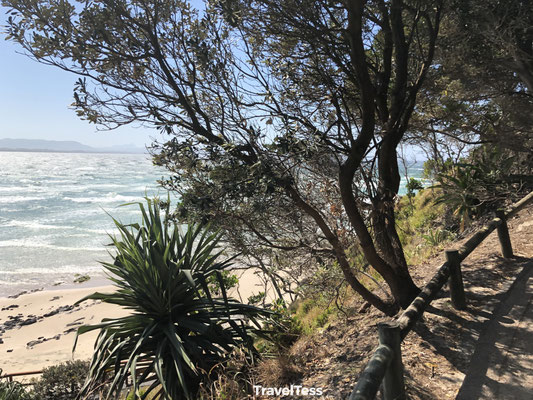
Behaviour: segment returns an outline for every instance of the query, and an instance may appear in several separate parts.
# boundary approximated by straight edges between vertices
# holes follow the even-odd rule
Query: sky
[[[76,75],[52,66],[43,65],[22,54],[23,50],[14,42],[5,40],[6,8],[0,6],[0,138],[60,140],[71,140],[95,147],[105,147],[117,145],[132,145],[143,148],[162,138],[158,130],[137,126],[126,126],[110,131],[99,131],[97,126],[79,118],[70,106],[73,101],[73,91],[74,83],[78,79]],[[405,154],[410,158],[422,159],[424,155],[408,147]],[[195,6],[201,8],[200,1],[192,1]]]
[[[143,147],[153,142],[152,138],[159,138],[159,133],[155,130],[143,127],[124,127],[111,131],[97,131],[97,126],[81,120],[69,106],[73,101],[73,87],[77,79],[75,75],[51,66],[43,65],[22,54],[22,49],[13,42],[5,40],[4,28],[7,8],[0,7],[0,75],[0,138],[62,140],[71,140],[95,147],[132,144],[138,147]]]

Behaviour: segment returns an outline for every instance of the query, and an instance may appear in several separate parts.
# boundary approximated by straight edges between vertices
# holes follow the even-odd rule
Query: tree
[[[409,140],[424,144],[437,170],[443,170],[446,159],[456,163],[469,155],[477,163],[485,162],[479,155],[484,152],[471,153],[473,149],[483,145],[490,151],[491,146],[504,151],[503,157],[514,157],[516,161],[506,173],[514,175],[510,179],[517,183],[520,177],[529,174],[533,165],[531,150],[533,142],[533,98],[529,82],[533,73],[533,33],[531,26],[533,19],[533,5],[528,1],[487,1],[469,0],[453,2],[442,24],[438,51],[436,53],[436,67],[431,70],[420,97],[416,112],[412,120]]]
[[[175,173],[167,186],[181,190],[184,209],[202,219],[226,219],[247,229],[244,237],[277,249],[300,249],[334,256],[350,286],[372,305],[389,314],[396,308],[370,291],[359,281],[347,256],[347,249],[356,243],[368,261],[387,283],[397,305],[406,307],[420,290],[412,281],[395,225],[394,200],[399,190],[400,178],[396,149],[408,128],[419,91],[432,64],[444,0],[425,1],[385,1],[235,0],[207,2],[202,12],[195,12],[185,1],[98,1],[80,4],[3,0],[3,4],[15,10],[9,21],[9,35],[39,61],[82,75],[75,88],[75,105],[80,116],[92,122],[111,127],[137,122],[159,127],[170,135],[169,141],[157,147],[156,161]],[[276,233],[266,225],[273,220],[279,228],[285,215],[294,226]],[[271,203],[279,210],[284,210],[281,215],[269,209]]]

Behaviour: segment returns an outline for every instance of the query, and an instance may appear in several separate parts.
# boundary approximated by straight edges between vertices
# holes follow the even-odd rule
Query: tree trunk
[[[395,212],[387,207],[385,210],[372,214],[372,220],[373,232],[377,248],[379,253],[382,257],[392,268],[394,272],[398,287],[397,291],[394,297],[401,307],[403,309],[407,308],[414,298],[419,294],[420,290],[413,281],[409,273],[408,268],[400,241],[396,231],[394,217],[389,214]]]
[[[285,189],[288,195],[295,203],[299,208],[313,218],[328,241],[334,249],[335,255],[340,267],[347,282],[353,290],[359,294],[366,301],[387,315],[392,316],[397,310],[396,305],[387,303],[366,288],[356,277],[346,257],[345,250],[340,243],[337,236],[331,230],[318,211],[311,205],[305,201],[294,187],[287,185]]]

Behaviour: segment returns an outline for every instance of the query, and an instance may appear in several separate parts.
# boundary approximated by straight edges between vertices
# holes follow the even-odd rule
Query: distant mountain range
[[[130,145],[118,145],[107,147],[93,147],[74,141],[59,141],[47,140],[25,139],[13,139],[7,138],[5,139],[0,139],[0,151],[47,152],[70,152],[93,153],[130,153],[139,154],[146,153],[146,149]]]

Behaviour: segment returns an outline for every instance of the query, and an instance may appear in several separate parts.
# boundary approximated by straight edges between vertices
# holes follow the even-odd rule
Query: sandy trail
[[[496,309],[479,339],[464,380],[457,396],[457,400],[488,399],[511,399],[516,400],[533,398],[533,277],[533,263],[529,263],[524,268],[515,281],[505,297]]]

